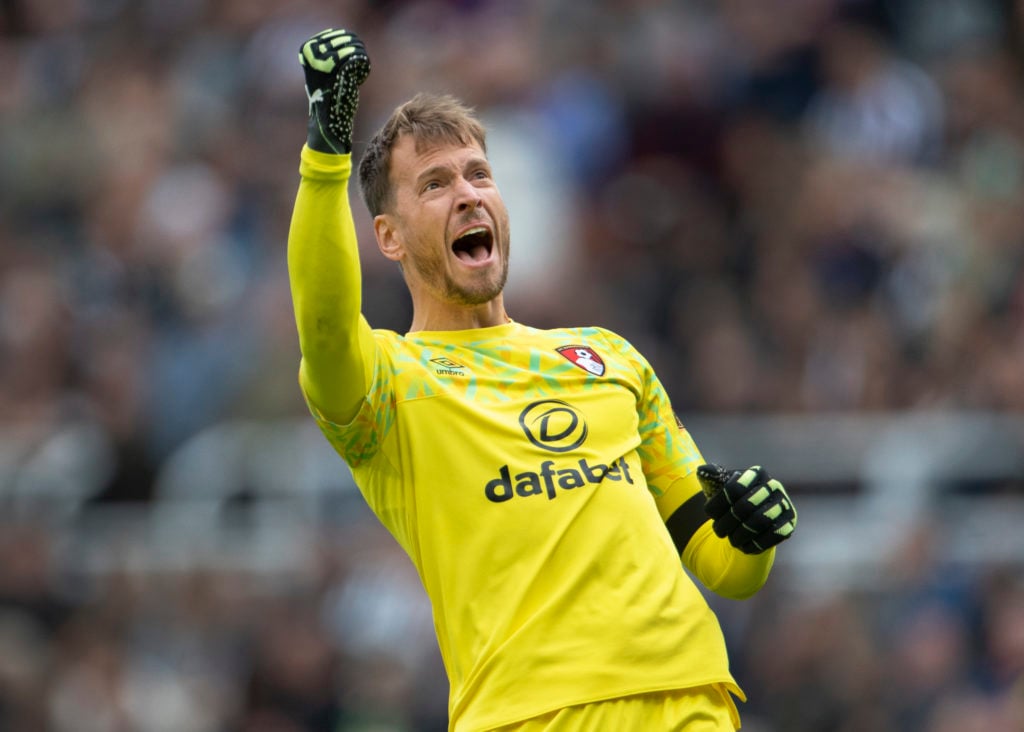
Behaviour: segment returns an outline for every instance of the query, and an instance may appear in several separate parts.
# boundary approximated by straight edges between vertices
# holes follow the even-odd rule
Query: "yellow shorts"
[[[736,705],[728,691],[723,685],[716,684],[694,688],[634,695],[565,708],[521,722],[498,728],[495,732],[677,732],[734,732],[741,727]]]

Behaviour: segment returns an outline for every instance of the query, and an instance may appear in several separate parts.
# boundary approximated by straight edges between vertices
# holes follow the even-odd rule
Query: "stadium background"
[[[1024,110],[1024,3],[1007,0],[652,0],[552,1],[3,0],[0,14],[0,730],[22,732],[312,732],[444,730],[446,689],[421,589],[406,560],[366,513],[345,470],[306,416],[296,384],[297,351],[283,255],[307,108],[295,52],[308,34],[345,22],[365,37],[375,68],[362,96],[355,151],[398,101],[421,89],[455,92],[475,104],[491,128],[491,154],[514,218],[510,312],[534,325],[597,324],[618,330],[648,354],[707,458],[732,464],[761,460],[790,485],[801,508],[801,532],[783,548],[769,587],[745,604],[712,600],[725,626],[736,674],[749,693],[744,729],[753,732],[1010,732],[1024,729]],[[404,330],[410,310],[397,271],[375,253],[366,213],[356,206],[365,252],[365,310],[374,325]]]

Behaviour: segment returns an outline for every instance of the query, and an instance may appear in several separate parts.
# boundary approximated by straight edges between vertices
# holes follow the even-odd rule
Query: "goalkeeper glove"
[[[313,36],[301,46],[299,59],[305,75],[305,86],[309,104],[308,146],[317,151],[340,154],[350,153],[353,123],[358,103],[358,88],[369,75],[370,62],[363,42],[351,31],[327,29]]]
[[[797,511],[781,482],[772,478],[758,465],[743,471],[729,471],[717,465],[708,464],[697,467],[697,475],[706,497],[705,511],[713,520],[712,527],[717,536],[728,539],[732,545],[747,554],[759,554],[790,537],[797,525]]]

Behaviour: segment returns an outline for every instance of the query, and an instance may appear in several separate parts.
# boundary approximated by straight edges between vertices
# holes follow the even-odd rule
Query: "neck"
[[[504,307],[502,294],[481,305],[458,305],[433,301],[425,303],[414,302],[414,317],[408,332],[426,331],[464,330],[490,327],[510,322]]]

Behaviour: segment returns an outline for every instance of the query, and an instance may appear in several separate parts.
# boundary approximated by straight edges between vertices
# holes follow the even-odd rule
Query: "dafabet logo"
[[[498,504],[519,497],[546,495],[550,501],[557,497],[559,489],[566,491],[592,484],[599,484],[604,480],[634,483],[626,459],[621,457],[608,464],[589,462],[585,457],[559,465],[553,460],[544,460],[533,470],[517,470],[514,474],[508,465],[502,465],[498,470],[498,476],[487,483],[484,488],[487,499]],[[587,439],[589,432],[585,418],[580,410],[566,402],[552,399],[533,402],[523,409],[519,416],[519,423],[526,437],[533,445],[549,452],[566,453],[581,447]]]

